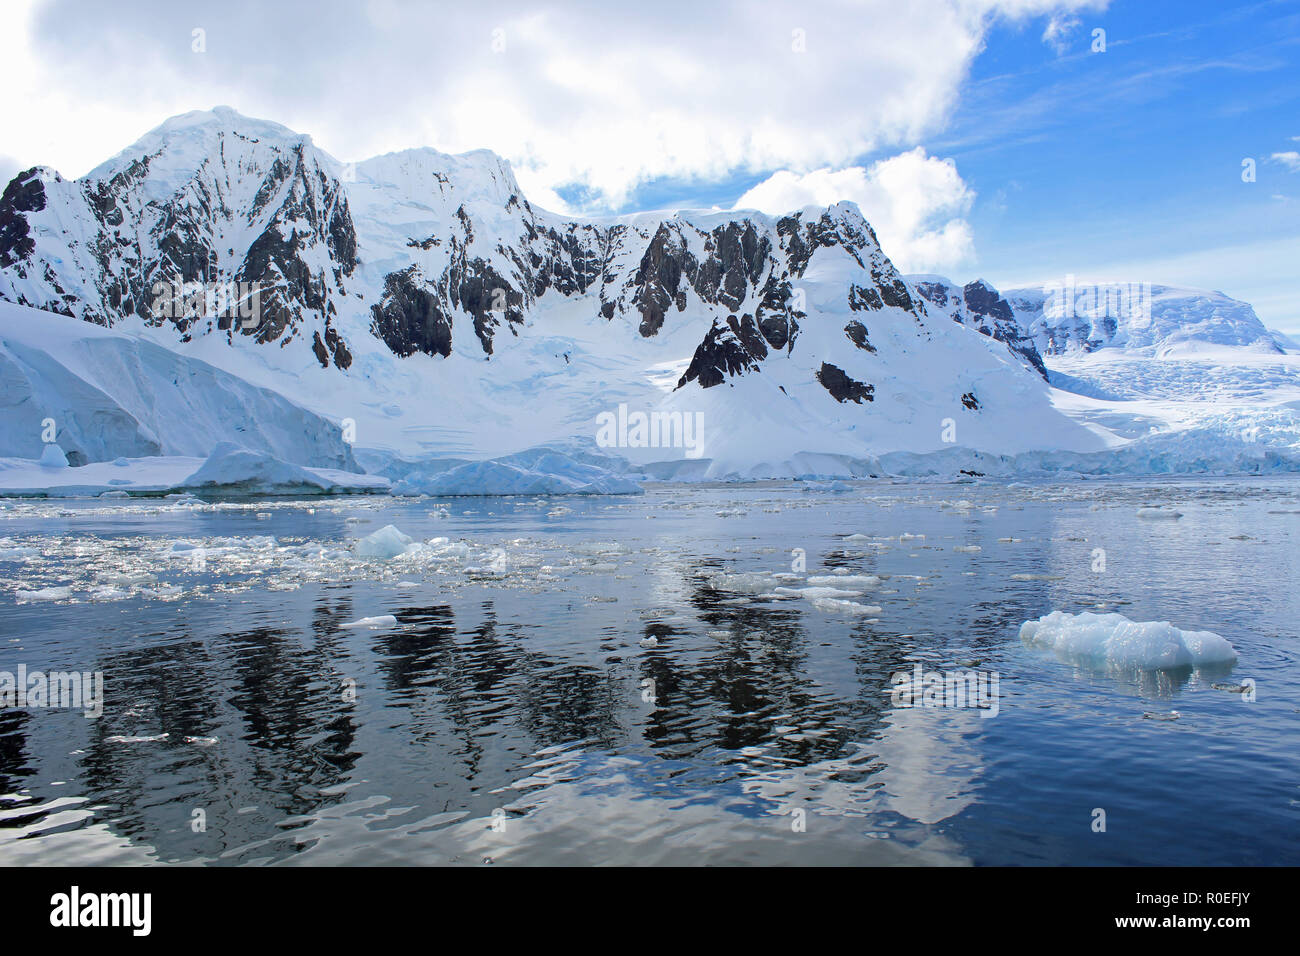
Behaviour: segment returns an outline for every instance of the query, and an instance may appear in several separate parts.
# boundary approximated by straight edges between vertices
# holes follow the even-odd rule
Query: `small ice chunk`
[[[879,614],[882,610],[881,606],[865,605],[853,601],[822,597],[810,599],[810,604],[815,608],[823,612],[853,616],[861,616]]]
[[[387,615],[380,615],[362,618],[356,621],[345,623],[338,626],[342,628],[363,629],[370,629],[396,626],[398,622],[394,615],[389,614]]]
[[[854,590],[848,590],[831,587],[823,586],[819,587],[811,587],[797,588],[779,587],[775,589],[775,593],[787,595],[797,595],[810,600],[841,598],[849,598],[858,596],[861,592]]]
[[[1158,507],[1143,507],[1136,510],[1137,516],[1145,518],[1175,520],[1184,517],[1182,513],[1171,509]]]
[[[755,595],[771,593],[775,585],[774,577],[764,572],[747,572],[737,573],[715,572],[707,576],[708,585],[716,590]]]
[[[394,526],[390,524],[357,541],[354,552],[360,557],[382,560],[389,560],[405,552],[408,546],[413,543],[413,539],[403,533]]]
[[[46,468],[60,468],[65,469],[69,467],[66,454],[56,442],[44,445],[39,462],[40,466]]]
[[[976,545],[964,546],[961,545],[953,547],[955,552],[966,553],[976,553],[982,551],[982,547]]]
[[[874,575],[864,575],[842,574],[835,573],[827,575],[813,575],[806,578],[808,585],[819,586],[844,586],[864,588],[873,588],[879,585],[881,579]]]

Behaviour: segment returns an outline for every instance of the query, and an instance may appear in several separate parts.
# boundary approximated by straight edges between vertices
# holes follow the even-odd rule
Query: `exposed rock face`
[[[725,326],[715,321],[695,353],[690,364],[678,383],[679,389],[694,380],[704,389],[721,384],[729,377],[758,369],[768,353],[764,338],[751,315],[746,313],[740,320],[734,314],[728,316]]]
[[[35,247],[25,213],[38,212],[44,209],[46,204],[44,184],[38,169],[34,168],[18,174],[8,185],[0,198],[0,268],[8,267],[30,258]]]
[[[862,322],[854,320],[846,324],[844,331],[849,339],[859,348],[870,353],[875,353],[876,349],[870,343],[866,326]]]
[[[850,401],[861,404],[864,400],[868,402],[874,401],[874,385],[854,381],[842,369],[824,362],[817,374],[817,379],[838,402]]]
[[[385,342],[395,354],[405,357],[418,352],[445,357],[451,353],[452,317],[442,311],[441,299],[421,279],[418,266],[412,266],[405,270],[387,275],[382,300],[371,307],[373,315],[372,331]]]
[[[1009,302],[990,285],[982,280],[977,280],[960,287],[938,277],[912,277],[914,288],[939,313],[947,315],[953,320],[1005,344],[1012,353],[1046,380],[1047,371],[1034,340],[1018,322]]]

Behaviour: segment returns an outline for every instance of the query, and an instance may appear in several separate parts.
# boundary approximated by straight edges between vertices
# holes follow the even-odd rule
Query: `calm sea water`
[[[1004,485],[854,484],[844,494],[787,484],[654,488],[639,498],[259,501],[6,501],[0,513],[0,669],[100,671],[106,700],[101,718],[49,707],[0,710],[0,863],[844,864],[1300,864],[1300,481],[1227,480]],[[1240,654],[1231,670],[1151,672],[1062,658],[1019,641],[1019,624],[1050,611],[1109,611],[1223,634]],[[890,696],[892,674],[968,670],[999,677],[996,717],[968,707],[906,708]],[[354,541],[391,523],[424,547],[389,561],[357,557]],[[794,591],[810,576],[859,581],[819,600]],[[1170,506],[1183,518],[1142,517],[1139,508]],[[342,625],[391,614],[396,624]],[[1254,699],[1226,688],[1254,680]]]

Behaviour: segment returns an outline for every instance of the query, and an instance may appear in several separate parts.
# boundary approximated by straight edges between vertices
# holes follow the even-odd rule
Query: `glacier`
[[[42,456],[47,419],[55,429],[52,436],[74,464],[153,456],[194,457],[209,455],[220,441],[234,440],[253,451],[272,453],[294,464],[360,472],[338,425],[267,388],[255,386],[236,375],[123,331],[0,301],[0,457],[35,458]]]

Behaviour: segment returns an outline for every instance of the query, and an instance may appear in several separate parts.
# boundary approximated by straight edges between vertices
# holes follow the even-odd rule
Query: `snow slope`
[[[154,455],[199,457],[208,455],[219,442],[232,440],[254,451],[271,452],[295,464],[359,471],[337,425],[267,389],[254,386],[234,375],[131,334],[0,301],[0,456],[36,459],[42,455],[46,420],[54,421],[54,437],[75,464]]]

